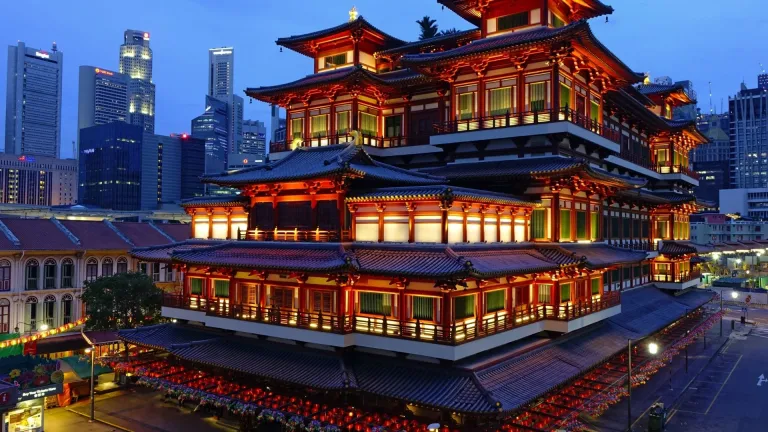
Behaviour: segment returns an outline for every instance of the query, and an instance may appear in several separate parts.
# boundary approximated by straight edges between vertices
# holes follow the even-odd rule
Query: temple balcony
[[[652,279],[655,285],[660,289],[681,290],[697,286],[700,282],[702,275],[700,269],[694,269],[694,270],[682,272],[674,274],[653,274]]]
[[[289,151],[301,147],[316,147],[347,143],[353,141],[352,136],[348,133],[340,133],[338,134],[317,134],[310,138],[285,139],[285,141],[273,142],[270,143],[270,154]],[[380,136],[363,132],[359,139],[360,143],[375,148],[387,149],[388,148],[396,148],[429,144],[430,137],[433,133],[416,133],[405,136],[401,135],[395,136]]]
[[[484,116],[450,121],[435,125],[435,134],[430,140],[430,144],[437,145],[475,141],[510,138],[558,133],[568,133],[593,142],[613,152],[619,152],[620,148],[621,138],[619,131],[608,128],[587,116],[568,108],[561,108],[490,116]]]
[[[685,181],[694,186],[699,186],[699,174],[688,166],[682,165],[670,165],[660,164],[655,167],[656,171],[661,174],[661,180],[670,180]]]
[[[228,300],[214,300],[197,297],[166,294],[163,299],[162,315],[168,318],[200,322],[210,327],[263,336],[340,347],[354,346],[420,355],[449,360],[456,360],[544,331],[563,333],[571,332],[615,315],[621,312],[620,292],[612,291],[575,302],[566,302],[559,304],[531,304],[515,307],[511,312],[499,311],[475,318],[452,322],[446,325],[417,320],[401,321],[394,317],[361,315],[356,310],[350,315],[323,314],[317,312],[242,304],[230,304]]]
[[[328,242],[351,241],[349,230],[344,230],[340,232],[337,230],[323,230],[317,229],[313,230],[309,230],[294,228],[296,229],[284,229],[262,230],[255,229],[249,230],[238,230],[237,235],[238,240],[256,241],[303,242]]]

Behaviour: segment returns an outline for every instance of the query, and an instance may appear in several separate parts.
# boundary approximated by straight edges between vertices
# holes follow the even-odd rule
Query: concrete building
[[[123,74],[98,67],[88,66],[79,66],[78,112],[78,131],[85,128],[117,121],[122,122],[128,121],[128,91],[130,79],[128,75]]]
[[[278,105],[272,104],[270,106],[271,113],[270,124],[270,138],[271,142],[281,142],[285,141],[286,120],[285,117],[281,117],[281,109]],[[281,133],[279,131],[282,129]]]
[[[743,83],[741,90],[734,96],[729,98],[730,140],[731,186],[735,188],[768,188],[768,91],[757,88],[749,90]]]
[[[55,41],[50,51],[28,47],[21,41],[15,46],[9,46],[8,53],[6,104],[5,153],[17,155],[32,155],[56,158],[60,156],[63,55],[57,48]]]
[[[745,217],[762,220],[768,220],[768,188],[740,188],[736,189],[728,189],[720,191],[720,212],[726,214],[738,214]]]
[[[768,73],[762,73],[758,75],[758,88],[764,90],[768,90]]]
[[[709,139],[708,143],[702,144],[693,150],[691,155],[694,170],[699,174],[699,185],[695,189],[696,196],[702,199],[713,202],[719,205],[719,190],[730,188],[730,159],[729,114],[700,115],[697,121],[698,129]]]
[[[224,171],[226,167],[228,149],[229,135],[228,106],[226,102],[217,99],[210,96],[206,96],[205,112],[191,121],[191,134],[193,138],[200,139],[205,142],[205,173],[215,173]]]
[[[228,153],[237,153],[243,144],[243,131],[244,103],[243,98],[237,95],[229,95],[226,99],[228,115],[227,113],[228,127],[228,144],[227,149]]]
[[[208,95],[214,97],[224,100],[229,96],[233,94],[234,66],[234,48],[230,47],[225,47],[221,48],[215,48],[209,49],[209,72]]]
[[[76,203],[78,195],[77,180],[78,165],[76,159],[62,159],[39,156],[3,154],[0,158],[0,203],[7,204],[17,204],[47,206],[72,205]]]
[[[266,127],[263,122],[256,120],[245,120],[243,123],[243,143],[239,149],[239,153],[253,155],[264,158],[266,154]]]
[[[131,271],[143,271],[161,286],[177,279],[178,275],[171,267],[142,263],[129,254],[134,247],[166,245],[185,240],[189,235],[188,225],[97,221],[74,221],[70,220],[2,218],[0,222],[0,334],[36,331],[43,323],[52,329],[81,319],[83,308],[78,296],[82,294],[85,282],[100,277]]]
[[[691,215],[691,242],[698,244],[702,244],[747,241],[761,240],[765,239],[768,232],[768,221],[763,221],[746,218],[735,217],[725,214],[719,214],[712,213],[708,214]]]
[[[266,157],[252,154],[238,153],[240,154],[229,154],[228,159],[227,170],[236,170],[258,166],[263,165],[266,161]]]
[[[164,203],[178,203],[183,199],[202,195],[203,188],[199,178],[203,173],[205,142],[185,135],[163,136],[143,133],[140,126],[115,122],[81,130],[79,189],[82,204],[123,211],[159,209]]]
[[[129,123],[140,126],[144,132],[154,133],[155,117],[155,85],[152,81],[152,67],[153,55],[150,45],[150,33],[137,30],[126,30],[124,34],[124,43],[120,46],[119,67],[119,73],[129,75],[128,95],[129,99]]]

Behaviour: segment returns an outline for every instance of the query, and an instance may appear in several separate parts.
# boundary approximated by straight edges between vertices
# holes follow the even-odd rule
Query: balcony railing
[[[579,126],[615,143],[620,144],[620,132],[607,127],[585,115],[568,108],[554,109],[505,114],[492,116],[485,116],[449,121],[435,125],[435,133],[439,135],[487,129],[504,128],[565,121]]]
[[[657,282],[684,283],[693,280],[701,278],[701,270],[693,270],[686,272],[681,272],[677,274],[654,274],[652,279]]]
[[[658,242],[650,242],[647,240],[640,240],[642,241],[635,240],[608,239],[607,244],[615,247],[637,251],[644,251],[649,252],[658,250]]]
[[[450,345],[457,345],[543,320],[567,321],[604,310],[620,304],[620,292],[606,292],[601,295],[576,302],[558,305],[542,304],[518,306],[513,312],[499,311],[480,318],[451,323],[447,326],[429,321],[416,320],[403,322],[394,317],[352,314],[341,316],[336,314],[240,304],[231,306],[227,300],[211,300],[203,298],[174,295],[164,295],[163,306],[167,307],[200,311],[207,315],[268,324],[342,334],[361,333]]]
[[[627,161],[647,169],[654,171],[656,170],[657,166],[654,164],[649,155],[644,155],[641,153],[635,152],[630,149],[626,148],[622,146],[619,154],[620,158]]]
[[[677,173],[686,175],[696,180],[699,180],[699,174],[687,166],[681,165],[671,165],[673,166],[665,165],[657,165],[655,170],[659,173],[664,174],[668,174]]]
[[[313,136],[310,138],[295,140],[288,139],[285,141],[270,143],[270,152],[279,152],[291,150],[298,147],[315,147],[346,143],[354,141],[352,137],[348,132],[334,135],[326,135],[322,134]],[[359,143],[365,145],[382,148],[401,147],[415,145],[429,144],[430,133],[418,133],[405,136],[400,135],[396,136],[378,136],[374,134],[362,133],[358,139]]]
[[[327,242],[350,241],[350,235],[349,231],[343,230],[340,235],[338,230],[301,230],[297,229],[252,230],[238,230],[238,240],[263,241],[286,241],[309,242]]]

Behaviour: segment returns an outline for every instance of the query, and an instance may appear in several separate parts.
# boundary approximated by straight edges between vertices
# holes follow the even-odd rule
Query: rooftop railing
[[[620,304],[620,293],[615,291],[574,302],[567,302],[559,305],[545,304],[532,304],[515,307],[513,311],[500,311],[477,318],[455,321],[446,326],[430,321],[414,320],[402,321],[392,316],[379,316],[354,312],[350,315],[345,315],[293,309],[242,304],[231,304],[226,300],[165,294],[162,306],[204,312],[206,315],[267,324],[341,334],[360,333],[449,345],[457,345],[544,320],[568,321],[607,309]]]
[[[299,147],[316,147],[353,142],[353,137],[348,132],[336,134],[316,134],[309,138],[302,138],[270,143],[270,152],[279,152],[292,150]],[[429,144],[429,137],[433,134],[429,133],[417,133],[406,135],[380,136],[376,134],[362,132],[358,139],[358,143],[374,147],[383,148],[403,147],[407,146]]]
[[[327,242],[350,241],[350,231],[342,230],[340,234],[338,230],[322,230],[318,229],[312,230],[300,229],[296,228],[294,229],[284,229],[262,230],[255,229],[251,230],[238,230],[238,240],[261,241],[286,241],[309,242]]]
[[[659,173],[664,174],[668,174],[677,173],[686,175],[698,181],[700,177],[698,173],[689,167],[684,165],[657,165],[655,170]]]

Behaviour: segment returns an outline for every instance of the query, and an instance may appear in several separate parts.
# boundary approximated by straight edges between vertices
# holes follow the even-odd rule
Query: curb
[[[125,432],[135,432],[131,430],[121,426],[96,418],[94,421],[100,423],[104,424],[115,429]],[[90,416],[86,414],[67,408],[65,408],[66,411],[79,415],[83,417],[91,419],[90,418]]]

